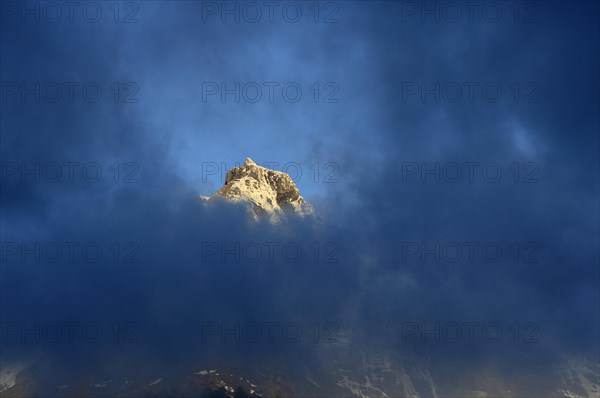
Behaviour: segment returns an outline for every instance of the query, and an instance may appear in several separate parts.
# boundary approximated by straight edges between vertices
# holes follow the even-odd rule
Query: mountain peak
[[[248,157],[242,166],[233,168],[227,172],[223,187],[209,197],[204,199],[208,201],[218,198],[222,198],[235,202],[242,202],[247,205],[251,215],[255,220],[266,219],[275,223],[287,214],[291,214],[302,217],[318,215],[313,207],[301,196],[299,191],[292,179],[287,173],[276,171],[260,166]]]

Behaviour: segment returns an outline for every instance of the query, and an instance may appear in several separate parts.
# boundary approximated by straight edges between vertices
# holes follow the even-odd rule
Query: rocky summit
[[[227,172],[224,186],[212,195],[200,197],[207,202],[221,198],[235,202],[241,202],[246,204],[251,215],[254,220],[266,219],[274,223],[278,222],[287,214],[303,217],[317,217],[317,213],[311,204],[303,198],[291,177],[286,173],[272,170],[258,165],[251,158],[247,158],[242,166],[233,168]]]

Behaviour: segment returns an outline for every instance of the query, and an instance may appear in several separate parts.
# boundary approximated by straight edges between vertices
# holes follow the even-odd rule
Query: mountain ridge
[[[266,219],[273,223],[279,223],[287,214],[300,217],[319,217],[313,206],[301,196],[299,190],[292,179],[287,173],[273,170],[260,166],[248,157],[240,167],[234,167],[227,172],[224,185],[216,192],[209,196],[200,196],[207,203],[219,199],[223,199],[233,202],[246,204],[252,218],[256,221]]]

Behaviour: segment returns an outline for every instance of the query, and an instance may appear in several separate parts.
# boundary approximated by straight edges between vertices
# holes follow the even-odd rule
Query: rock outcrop
[[[304,199],[290,176],[286,173],[272,170],[258,165],[250,158],[246,158],[245,163],[240,167],[235,167],[227,172],[224,186],[212,195],[208,197],[201,198],[208,202],[220,198],[236,202],[241,202],[247,205],[251,215],[255,220],[266,219],[272,222],[278,222],[288,214],[304,217],[317,217],[317,213],[311,204]]]

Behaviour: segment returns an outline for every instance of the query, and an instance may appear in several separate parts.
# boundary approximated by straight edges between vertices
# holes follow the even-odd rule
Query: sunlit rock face
[[[304,217],[317,217],[317,213],[311,204],[304,199],[290,176],[284,172],[274,171],[258,165],[251,158],[246,158],[245,163],[240,167],[235,167],[227,172],[224,186],[215,193],[209,197],[201,197],[208,202],[219,198],[223,198],[235,202],[241,202],[246,204],[251,215],[254,220],[267,219],[275,224],[288,214]]]

